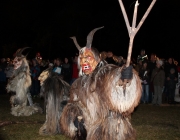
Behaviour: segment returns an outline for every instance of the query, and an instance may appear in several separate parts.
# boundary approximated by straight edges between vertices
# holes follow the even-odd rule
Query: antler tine
[[[88,33],[86,46],[88,48],[91,48],[93,39],[93,36],[96,31],[102,28],[104,28],[104,26],[101,27],[93,29],[89,34]]]
[[[25,47],[21,49],[16,53],[16,57],[17,56],[21,57],[22,56],[22,52],[26,49],[31,47]],[[27,55],[26,54],[26,56],[27,56]]]
[[[69,38],[73,39],[73,41],[78,50],[82,49],[81,48],[79,45],[75,36]]]

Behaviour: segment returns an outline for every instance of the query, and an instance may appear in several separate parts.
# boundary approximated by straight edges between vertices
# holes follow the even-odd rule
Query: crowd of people
[[[178,62],[173,59],[175,58],[170,57],[165,60],[157,57],[155,53],[150,54],[150,60],[147,56],[144,49],[142,49],[136,60],[132,58],[131,64],[137,72],[139,76],[142,81],[142,87],[143,91],[142,92],[141,103],[145,103],[147,104],[151,103],[155,105],[160,105],[163,103],[167,103],[171,104],[175,103],[174,99],[175,95],[175,90],[179,82],[178,77],[179,68],[178,66]],[[37,53],[35,58],[28,60],[29,64],[32,81],[31,92],[32,97],[36,97],[39,96],[40,88],[40,84],[38,80],[38,76],[39,76],[41,72],[51,66],[54,72],[58,73],[61,78],[71,85],[78,77],[78,67],[77,62],[78,54],[77,54],[71,58],[66,57],[62,59],[62,58],[58,57],[53,60],[43,60],[39,53]],[[13,66],[12,62],[10,58],[1,58],[0,69],[0,94],[7,93],[5,88],[9,78],[11,78],[13,71]],[[107,63],[117,65],[121,67],[126,63],[126,59],[121,56],[117,56],[113,55],[113,52],[109,51],[107,52],[101,52],[101,59],[107,60]]]
[[[161,105],[163,103],[174,104],[177,102],[174,100],[175,96],[175,91],[178,87],[179,90],[179,75],[180,69],[177,61],[172,57],[168,57],[167,59],[159,58],[155,53],[151,53],[150,57],[150,59],[143,48],[141,51],[140,49],[140,54],[138,55],[136,60],[132,59],[131,64],[137,72],[139,76],[142,81],[142,92],[141,103],[157,105]],[[126,59],[125,58],[124,60],[122,56],[116,57],[118,56],[114,56],[112,52],[108,52],[106,57],[105,60],[109,63],[114,64],[120,66],[124,65],[126,63]]]
[[[145,50],[141,50],[141,52],[137,59],[137,64],[135,67],[135,69],[138,73],[142,81],[142,86],[143,90],[141,99],[141,103],[151,103],[154,105],[160,105],[164,102],[165,103],[174,104],[176,103],[174,99],[175,95],[175,90],[177,87],[179,83],[178,76],[179,69],[178,62],[173,59],[173,57],[170,57],[166,59],[168,60],[161,59],[156,56],[156,54],[152,53],[149,60],[145,52]]]
[[[57,73],[61,78],[69,84],[71,85],[73,81],[77,78],[78,78],[78,73],[77,60],[78,56],[77,53],[74,57],[70,58],[66,57],[63,59],[59,58],[61,57],[54,58],[54,60],[43,60],[42,57],[40,57],[36,55],[36,57],[32,59],[28,59],[28,61],[30,68],[31,77],[32,83],[30,92],[31,92],[32,97],[36,97],[39,96],[40,88],[40,83],[38,79],[39,76],[41,72],[50,67],[52,67],[52,70]],[[12,77],[14,68],[13,63],[13,61],[9,58],[1,58],[0,67],[0,94],[2,94],[6,93],[6,87],[8,80],[8,79]]]

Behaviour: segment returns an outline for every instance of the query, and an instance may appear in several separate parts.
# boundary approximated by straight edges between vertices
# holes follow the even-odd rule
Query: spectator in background
[[[7,67],[7,63],[5,58],[1,58],[1,61],[0,66],[3,72],[4,72],[5,68]]]
[[[41,72],[40,73],[46,69],[48,68],[49,62],[44,60],[40,61],[40,64],[39,64]]]
[[[59,59],[59,58],[55,58],[54,60],[53,58],[53,66],[56,66],[56,63],[57,59]],[[61,61],[61,60],[60,59],[60,61]]]
[[[157,68],[156,67],[156,65],[157,57],[155,53],[151,53],[150,58],[150,60],[148,62],[149,76],[151,77],[153,69]],[[153,102],[152,101],[152,97],[153,93],[151,89],[151,85],[150,87],[149,96],[149,103]]]
[[[171,68],[166,80],[167,80],[167,86],[166,84],[167,88],[168,102],[169,104],[174,103],[174,99],[175,93],[176,85],[178,81],[178,78],[176,74],[175,73],[175,69],[173,68]]]
[[[32,66],[30,67],[30,71],[31,75],[32,83],[30,90],[32,97],[37,97],[39,95],[40,91],[40,83],[38,79],[39,76],[41,72],[40,67],[36,59],[32,59]]]
[[[169,98],[168,93],[169,95],[168,90],[168,86],[169,80],[168,82],[170,70],[173,69],[176,71],[174,73],[175,77],[178,77],[178,68],[174,63],[174,59],[171,57],[170,56],[164,66],[165,74],[165,89],[164,90],[166,102],[168,102],[169,99],[167,98]]]
[[[39,65],[40,65],[42,61],[42,57],[39,51],[38,53],[37,51],[36,55],[35,59],[36,59]]]
[[[65,81],[69,84],[70,84],[72,75],[72,68],[68,58],[66,56],[64,59],[64,63],[62,65],[62,74],[61,72],[64,81]]]
[[[78,75],[79,75],[78,63],[77,65],[78,61],[77,63],[78,59],[78,56],[77,55],[73,58],[72,69],[72,77],[70,85],[79,77]]]
[[[139,60],[135,67],[135,69],[139,75],[139,71],[142,67],[142,60]]]
[[[117,59],[116,65],[120,67],[122,67],[124,64],[123,57],[121,56],[120,55]]]
[[[116,64],[115,60],[113,58],[113,53],[110,51],[108,51],[107,54],[107,56],[105,60],[108,64]]]
[[[156,63],[156,68],[154,69],[153,70],[151,77],[151,82],[153,83],[154,91],[154,97],[152,103],[152,104],[157,105],[161,105],[162,103],[162,92],[164,84],[165,78],[165,73],[162,67],[163,63],[162,60],[157,60]]]
[[[55,64],[54,65],[53,71],[57,73],[58,73],[59,76],[61,76],[62,66],[62,62],[60,58],[56,58],[54,61]]]
[[[157,57],[155,53],[152,53],[150,57],[150,59],[148,63],[148,67],[150,76],[151,76],[153,69],[157,67],[156,66]]]
[[[143,49],[141,49],[140,54],[139,56],[138,54],[137,61],[138,64],[139,60],[144,61],[144,60],[148,60],[148,56],[145,54],[145,50]]]
[[[54,64],[53,66],[53,63],[49,63],[48,66],[48,68],[53,68]]]
[[[145,104],[149,103],[149,89],[150,79],[149,75],[148,62],[147,61],[143,61],[142,67],[140,68],[139,72],[139,76],[142,81],[142,93],[141,102],[143,103],[147,103]]]
[[[173,68],[175,70],[175,74],[178,75],[177,67],[178,66],[174,64],[174,59],[171,57],[169,57],[167,62],[166,62],[164,66],[165,74],[166,78],[168,76],[171,69]]]

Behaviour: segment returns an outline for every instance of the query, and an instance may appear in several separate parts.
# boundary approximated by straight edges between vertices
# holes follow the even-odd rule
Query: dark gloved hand
[[[131,79],[133,75],[132,71],[133,67],[131,65],[127,67],[125,66],[122,70],[121,75],[121,79]]]

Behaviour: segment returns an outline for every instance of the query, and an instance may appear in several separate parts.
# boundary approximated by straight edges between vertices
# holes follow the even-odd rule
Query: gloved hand
[[[132,71],[133,67],[131,65],[127,67],[126,66],[122,69],[121,76],[122,81],[124,79],[131,79],[133,75]]]

